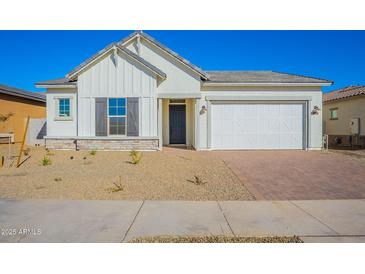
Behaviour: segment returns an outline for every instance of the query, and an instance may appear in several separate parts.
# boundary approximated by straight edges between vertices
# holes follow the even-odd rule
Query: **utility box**
[[[360,118],[352,118],[350,121],[349,125],[350,129],[351,136],[352,135],[359,135],[360,133]]]

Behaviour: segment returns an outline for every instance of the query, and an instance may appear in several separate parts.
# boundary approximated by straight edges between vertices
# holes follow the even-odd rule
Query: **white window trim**
[[[127,102],[128,98],[126,97],[110,97],[108,98],[107,99],[107,130],[108,136],[112,136],[110,137],[117,136],[126,137],[127,135],[127,118],[128,120],[127,113]],[[109,99],[114,99],[112,98],[120,99],[124,99],[126,100],[125,109],[125,115],[120,115],[110,116],[109,113]],[[110,118],[112,117],[124,117],[125,119],[125,134],[121,135],[117,134],[110,134]]]
[[[66,97],[56,97],[54,98],[55,102],[55,121],[73,121],[73,99],[74,98],[65,96]],[[60,116],[59,113],[59,103],[60,99],[69,99],[70,101],[70,116],[66,117],[64,116]]]

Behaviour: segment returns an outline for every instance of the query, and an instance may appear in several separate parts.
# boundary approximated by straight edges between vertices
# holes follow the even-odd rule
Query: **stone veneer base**
[[[159,150],[159,140],[154,138],[148,139],[149,138],[139,139],[130,139],[132,138],[124,139],[110,139],[112,140],[104,139],[79,139],[69,138],[71,139],[63,138],[46,138],[45,142],[46,148],[50,149],[71,150],[91,150],[122,151],[139,150],[144,151]]]

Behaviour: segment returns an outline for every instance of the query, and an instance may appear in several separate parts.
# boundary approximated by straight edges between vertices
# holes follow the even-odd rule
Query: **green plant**
[[[138,151],[134,150],[132,150],[129,155],[131,157],[131,161],[129,161],[133,164],[138,164],[140,161],[142,157],[142,153]]]
[[[113,193],[121,191],[125,190],[124,189],[124,188],[122,184],[122,178],[123,177],[119,176],[119,181],[117,182],[113,182],[113,184],[114,186],[110,188],[106,189],[110,192]]]
[[[56,153],[52,152],[47,148],[46,149],[46,155],[49,156],[54,156],[55,154]]]
[[[196,185],[203,185],[207,183],[206,181],[203,181],[203,179],[196,175],[194,175],[194,180],[186,180]]]
[[[95,156],[97,152],[95,149],[92,150],[88,153],[93,156]]]
[[[41,160],[41,165],[45,166],[50,165],[51,165],[52,162],[50,158],[45,155]]]

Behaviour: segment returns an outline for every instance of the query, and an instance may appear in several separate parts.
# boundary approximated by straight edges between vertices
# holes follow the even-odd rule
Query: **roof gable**
[[[65,78],[71,80],[75,80],[78,74],[83,70],[90,66],[104,56],[110,53],[111,51],[118,50],[122,52],[137,62],[141,64],[151,71],[155,74],[164,79],[166,78],[166,74],[159,69],[148,62],[131,51],[122,46],[117,44],[118,43],[112,43],[88,59],[86,60],[74,69],[69,73],[67,74]]]
[[[206,80],[208,78],[205,72],[201,69],[169,48],[158,41],[151,36],[141,31],[136,31],[130,35],[119,42],[118,44],[124,46],[128,44],[135,39],[139,37],[143,38],[144,39],[155,46],[163,51],[175,59],[179,62],[183,64],[199,75],[201,77]]]

